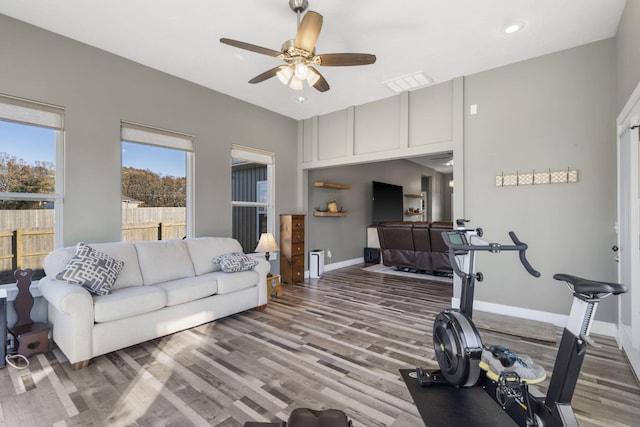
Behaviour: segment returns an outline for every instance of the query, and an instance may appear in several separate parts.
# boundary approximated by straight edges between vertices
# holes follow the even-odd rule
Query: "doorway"
[[[619,128],[617,146],[618,178],[618,237],[617,241],[618,273],[618,280],[627,286],[629,290],[626,294],[620,295],[618,309],[618,341],[621,345],[637,377],[640,377],[640,173],[640,134],[639,130],[640,116],[640,84],[638,86],[618,117],[617,124]]]

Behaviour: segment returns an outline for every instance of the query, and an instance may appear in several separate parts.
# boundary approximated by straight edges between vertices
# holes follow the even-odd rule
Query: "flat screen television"
[[[404,208],[403,187],[398,185],[391,184],[373,181],[373,223],[376,224],[393,221],[403,221],[404,217]]]

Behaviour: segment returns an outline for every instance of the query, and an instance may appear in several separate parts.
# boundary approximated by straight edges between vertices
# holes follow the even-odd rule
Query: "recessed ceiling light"
[[[307,99],[303,96],[299,96],[297,99],[297,102],[301,104],[305,102],[306,100]]]
[[[510,25],[505,28],[504,31],[507,34],[512,34],[519,31],[523,28],[524,25],[520,23],[517,23]]]

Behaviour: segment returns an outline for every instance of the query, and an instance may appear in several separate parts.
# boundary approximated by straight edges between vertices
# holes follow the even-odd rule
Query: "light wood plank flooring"
[[[366,272],[355,266],[325,273],[321,279],[298,285],[283,285],[283,297],[273,299],[265,311],[248,311],[195,328],[95,358],[86,369],[74,372],[59,350],[32,357],[30,367],[21,371],[7,366],[0,371],[0,426],[240,426],[248,420],[267,421],[285,420],[295,407],[342,408],[357,426],[424,426],[398,370],[420,366],[435,368],[431,334],[432,322],[439,311],[450,304],[451,286],[441,283]],[[573,403],[581,426],[640,426],[640,389],[623,355],[611,338],[593,336],[603,347],[589,350]],[[550,372],[555,354],[555,346],[522,338],[482,331],[484,343],[504,343],[518,352],[531,355]]]

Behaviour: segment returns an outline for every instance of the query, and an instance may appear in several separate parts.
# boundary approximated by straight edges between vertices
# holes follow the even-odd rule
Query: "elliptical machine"
[[[457,220],[457,229],[442,232],[443,239],[449,248],[449,258],[455,274],[462,279],[460,309],[444,309],[435,319],[433,329],[433,344],[440,370],[428,372],[418,367],[415,375],[420,386],[442,385],[446,384],[461,388],[480,385],[519,426],[579,426],[570,404],[588,344],[594,345],[589,335],[598,303],[603,298],[612,294],[617,295],[627,291],[622,284],[589,280],[566,274],[554,274],[554,279],[566,282],[574,297],[568,323],[564,330],[554,366],[553,372],[546,397],[534,385],[529,385],[513,372],[501,373],[497,381],[491,380],[479,367],[483,347],[481,338],[472,320],[475,283],[483,280],[483,274],[474,270],[475,251],[498,253],[505,251],[518,251],[521,263],[532,276],[539,277],[540,273],[533,268],[526,258],[527,245],[519,240],[513,231],[508,233],[514,245],[491,244],[482,239],[483,233],[481,228],[473,230],[464,228],[466,220]]]

